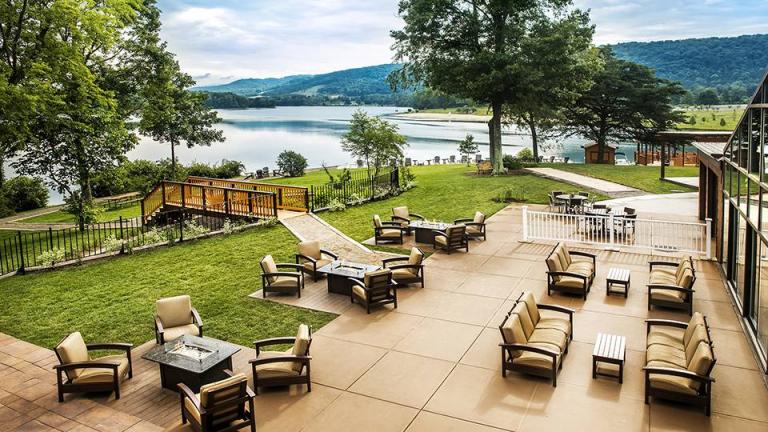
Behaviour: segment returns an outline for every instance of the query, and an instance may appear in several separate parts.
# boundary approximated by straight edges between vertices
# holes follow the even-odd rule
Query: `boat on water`
[[[627,166],[632,165],[628,159],[627,160],[626,154],[621,152],[617,152],[616,154],[615,152],[615,165],[623,166]]]

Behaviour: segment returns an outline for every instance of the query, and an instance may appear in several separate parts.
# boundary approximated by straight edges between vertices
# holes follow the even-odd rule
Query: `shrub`
[[[243,163],[239,161],[223,159],[220,164],[216,165],[214,169],[214,174],[216,178],[232,178],[241,176],[245,172],[245,167]]]
[[[345,203],[338,199],[334,198],[335,199],[332,199],[328,205],[328,211],[333,212],[339,211],[343,211],[347,208],[346,207]]]
[[[519,187],[511,188],[513,187],[507,187],[502,190],[494,200],[498,202],[506,203],[517,202],[523,202],[527,201],[524,189]]]
[[[532,150],[528,148],[523,148],[516,154],[517,158],[523,162],[535,162]]]
[[[79,191],[74,191],[69,197],[65,198],[65,202],[64,211],[75,216],[77,220],[85,224],[89,224],[96,223],[103,212],[103,207],[97,205],[92,201],[86,201],[82,199]]]
[[[41,253],[37,258],[37,259],[43,266],[48,267],[52,267],[56,264],[65,260],[66,258],[66,250],[58,248],[56,249],[52,249]]]
[[[199,237],[206,234],[211,230],[201,225],[195,221],[189,221],[184,224],[184,232],[185,238],[192,238]]]
[[[158,228],[154,228],[146,232],[145,232],[140,241],[140,245],[152,245],[162,243],[167,240],[166,233],[162,230]]]
[[[297,152],[290,150],[285,150],[279,154],[277,161],[278,168],[286,175],[290,177],[294,177],[303,176],[308,163],[306,158]]]
[[[107,252],[114,252],[122,249],[126,241],[117,238],[113,236],[109,236],[103,240],[102,245],[103,249]]]
[[[49,196],[48,191],[44,183],[39,179],[23,176],[18,176],[6,182],[3,186],[3,192],[10,208],[17,212],[35,209],[45,207],[47,204]]]
[[[514,156],[510,155],[504,155],[503,160],[503,166],[510,171],[518,170],[522,169],[523,165],[521,160]]]

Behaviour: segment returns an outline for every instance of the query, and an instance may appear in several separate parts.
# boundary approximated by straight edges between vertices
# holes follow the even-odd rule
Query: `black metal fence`
[[[62,262],[75,261],[115,252],[127,252],[142,247],[159,244],[168,244],[186,240],[224,229],[227,224],[233,225],[254,222],[259,219],[238,218],[237,223],[219,215],[199,214],[189,210],[174,210],[157,215],[151,224],[143,225],[140,218],[124,219],[87,225],[83,231],[76,227],[38,231],[0,231],[0,275],[18,271],[22,273],[29,267],[50,266]]]
[[[401,183],[399,168],[395,167],[373,176],[369,177],[367,172],[354,172],[350,179],[317,186],[311,186],[309,197],[312,211],[316,211],[326,209],[338,203],[345,205],[367,201],[388,195],[399,188]]]

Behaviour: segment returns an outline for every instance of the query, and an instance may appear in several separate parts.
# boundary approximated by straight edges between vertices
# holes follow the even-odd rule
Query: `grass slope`
[[[108,209],[101,213],[98,218],[99,222],[116,221],[122,216],[123,219],[134,218],[140,216],[140,204],[137,203],[132,205],[113,209]],[[74,216],[61,210],[33,217],[26,219],[18,221],[24,223],[76,223]]]
[[[51,347],[68,332],[80,330],[88,341],[122,341],[140,344],[153,338],[153,321],[154,301],[161,297],[189,293],[203,319],[207,335],[248,346],[256,339],[293,334],[299,323],[309,323],[316,329],[333,319],[335,315],[251,299],[246,296],[261,287],[259,259],[266,254],[273,254],[278,262],[292,261],[296,240],[285,228],[279,226],[249,231],[225,237],[218,237],[124,257],[105,260],[67,269],[12,277],[0,281],[0,331],[42,346]]]
[[[621,166],[590,164],[541,164],[545,166],[605,180],[633,187],[654,194],[663,194],[683,191],[687,192],[696,190],[695,189],[665,181],[659,180],[660,166]],[[698,177],[698,167],[666,167],[666,177]]]
[[[744,111],[744,106],[713,106],[700,109],[695,109],[690,107],[684,111],[686,122],[678,124],[677,127],[684,130],[703,130],[726,131],[734,131]],[[696,119],[696,123],[691,125],[690,121],[691,116]],[[722,120],[725,124],[721,124]]]

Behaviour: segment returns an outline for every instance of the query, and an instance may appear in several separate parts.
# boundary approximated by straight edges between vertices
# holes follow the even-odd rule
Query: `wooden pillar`
[[[708,217],[707,213],[710,196],[709,197],[710,192],[708,188],[709,182],[708,180],[709,170],[708,168],[702,165],[699,170],[699,198],[698,202],[699,206],[698,213],[699,219],[703,221]]]
[[[665,142],[662,141],[660,144],[661,148],[660,149],[660,179],[663,180],[665,179],[665,169],[666,149]]]

